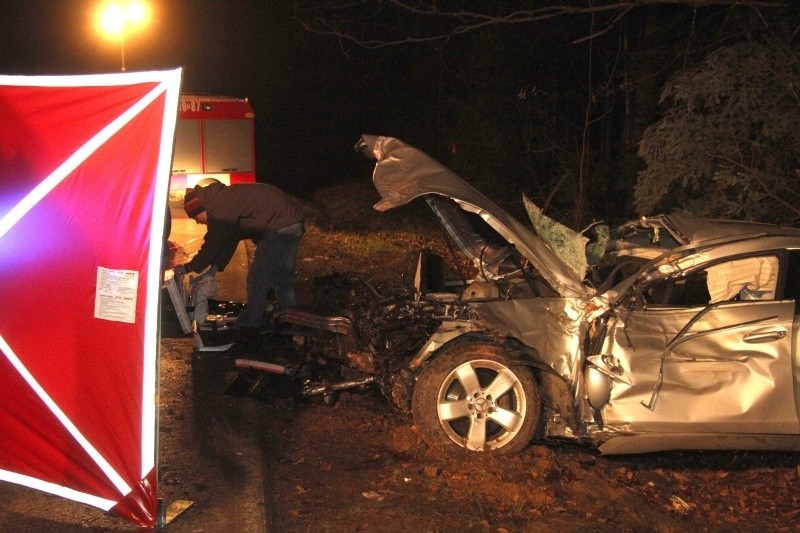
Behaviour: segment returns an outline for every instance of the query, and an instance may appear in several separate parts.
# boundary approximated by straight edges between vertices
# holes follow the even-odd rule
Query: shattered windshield
[[[609,228],[604,224],[594,224],[583,232],[578,232],[546,216],[538,206],[523,194],[523,202],[534,230],[573,271],[581,279],[585,278],[588,267],[597,263],[604,257],[609,245]]]

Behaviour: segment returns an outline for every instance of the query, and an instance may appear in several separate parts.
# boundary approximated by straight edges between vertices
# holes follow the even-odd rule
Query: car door
[[[793,356],[795,301],[783,298],[780,265],[787,265],[786,255],[773,254],[702,265],[682,275],[638,285],[631,289],[640,295],[636,304],[616,310],[616,321],[609,345],[611,356],[604,359],[615,367],[616,376],[609,401],[602,414],[605,424],[634,432],[721,434],[797,434],[799,429],[794,390]]]

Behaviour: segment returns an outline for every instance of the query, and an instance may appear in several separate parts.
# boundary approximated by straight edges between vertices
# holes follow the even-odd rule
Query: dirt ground
[[[271,521],[275,531],[538,531],[542,530],[583,531],[700,531],[797,529],[798,496],[794,487],[797,479],[797,456],[743,453],[676,453],[608,459],[574,445],[536,444],[517,457],[498,459],[481,455],[441,456],[430,452],[419,440],[410,421],[387,412],[385,403],[371,396],[344,395],[333,408],[314,404],[295,409],[275,442],[281,451],[274,474],[274,514]]]
[[[343,393],[333,406],[318,402],[296,403],[261,401],[274,418],[264,438],[275,453],[267,468],[272,500],[267,503],[268,522],[274,531],[433,531],[456,530],[502,532],[551,530],[642,531],[796,530],[800,528],[799,455],[786,453],[706,452],[667,453],[609,458],[578,445],[562,443],[533,443],[521,456],[496,458],[474,453],[444,457],[426,448],[408,417],[393,410],[377,391]],[[369,207],[378,199],[368,184],[350,184],[350,189],[319,193],[310,207],[313,219],[301,250],[298,283],[301,305],[313,307],[310,280],[333,271],[356,271],[377,285],[401,282],[399,275],[412,273],[415,250],[428,246],[447,253],[437,225],[425,206],[412,206],[396,213],[377,214]]]

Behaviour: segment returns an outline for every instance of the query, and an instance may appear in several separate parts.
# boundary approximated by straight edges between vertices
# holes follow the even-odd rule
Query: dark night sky
[[[374,111],[377,103],[369,88],[378,85],[383,74],[373,61],[345,59],[335,41],[306,33],[292,17],[289,1],[152,0],[154,19],[149,27],[126,39],[125,56],[127,71],[184,68],[183,91],[249,97],[256,111],[260,180],[276,182],[290,189],[306,189],[344,179],[363,177],[363,163],[351,148],[361,133],[393,134],[387,121]],[[119,44],[104,40],[94,29],[94,13],[100,0],[3,0],[0,39],[0,74],[50,75],[119,72],[121,64]]]

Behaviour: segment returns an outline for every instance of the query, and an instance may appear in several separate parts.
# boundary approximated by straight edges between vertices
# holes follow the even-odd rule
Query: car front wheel
[[[541,401],[537,383],[530,369],[521,365],[511,365],[500,347],[491,344],[471,343],[450,348],[432,361],[421,371],[414,389],[412,404],[414,421],[428,445],[437,448],[457,447],[474,451],[512,454],[521,451],[530,441],[539,423],[541,412]]]

